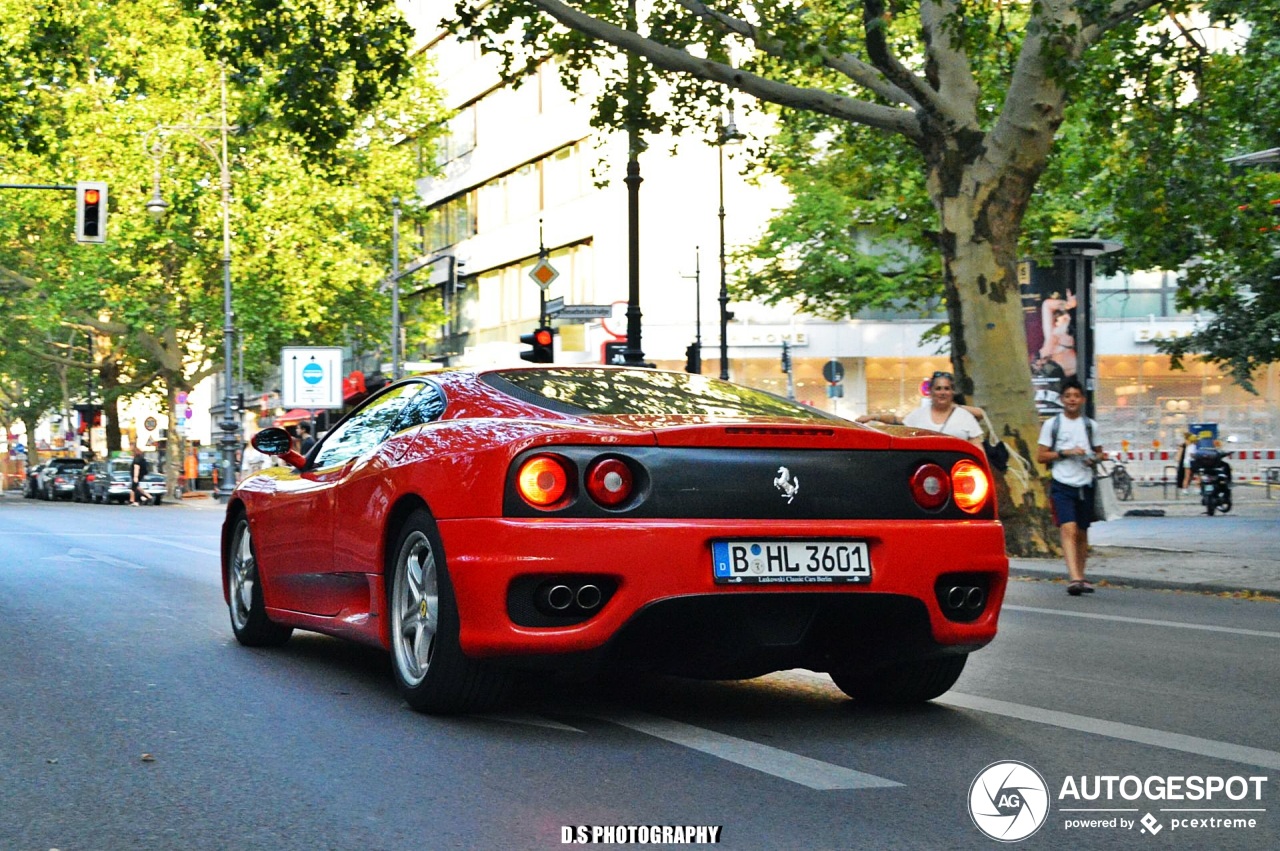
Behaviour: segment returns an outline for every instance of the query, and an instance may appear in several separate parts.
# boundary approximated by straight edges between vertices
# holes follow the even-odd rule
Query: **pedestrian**
[[[902,420],[893,415],[865,415],[857,418],[858,422],[878,421],[888,424],[901,424],[916,428],[932,430],[960,438],[980,447],[983,439],[983,429],[970,409],[955,402],[956,394],[953,374],[943,371],[935,371],[930,380],[930,404],[914,409]]]
[[[301,423],[297,426],[300,445],[300,451],[303,456],[307,455],[316,442],[314,437],[311,435],[309,427],[306,423]]]
[[[1062,547],[1068,571],[1067,593],[1074,596],[1094,592],[1094,587],[1085,578],[1088,544],[1088,530],[1094,518],[1093,487],[1095,462],[1107,457],[1096,439],[1096,423],[1082,414],[1086,396],[1078,377],[1070,376],[1063,380],[1061,395],[1063,411],[1043,423],[1038,441],[1037,462],[1051,465],[1052,480],[1050,494],[1055,523],[1059,526]]]
[[[1197,446],[1197,440],[1195,435],[1189,432],[1185,436],[1179,455],[1177,468],[1178,484],[1183,494],[1187,494],[1193,474],[1193,467]]]
[[[150,470],[148,462],[140,447],[135,452],[131,466],[131,480],[130,505],[137,506],[144,502],[148,503],[152,501],[150,495],[143,491],[141,486],[144,479]]]

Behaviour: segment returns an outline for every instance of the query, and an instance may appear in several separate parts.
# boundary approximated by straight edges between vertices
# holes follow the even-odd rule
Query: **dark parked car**
[[[61,499],[72,499],[74,491],[76,476],[87,464],[83,459],[73,458],[54,458],[42,467],[37,478],[37,493],[40,498],[48,500]]]
[[[92,486],[97,477],[106,475],[106,465],[102,462],[91,462],[78,472],[73,490],[73,499],[77,502],[94,502]]]
[[[24,484],[23,494],[24,498],[31,499],[37,497],[38,487],[38,481],[39,473],[45,464],[36,464],[28,467],[26,473]]]
[[[128,457],[118,457],[107,460],[101,474],[96,475],[91,487],[92,501],[100,503],[113,502],[128,502],[131,485],[131,475],[132,459]],[[151,496],[153,505],[161,505],[165,492],[165,481],[162,475],[151,473],[143,478],[142,489]]]

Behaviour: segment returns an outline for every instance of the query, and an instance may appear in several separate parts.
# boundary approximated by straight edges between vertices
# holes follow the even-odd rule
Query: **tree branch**
[[[922,130],[917,116],[913,111],[874,104],[820,90],[783,84],[718,62],[693,56],[685,51],[659,44],[647,38],[580,12],[557,0],[529,0],[536,6],[567,27],[641,57],[658,67],[671,72],[688,74],[697,78],[721,84],[778,105],[804,109],[888,131],[899,133],[916,142],[922,139]]]
[[[1109,8],[1107,17],[1095,24],[1090,24],[1082,28],[1080,36],[1080,42],[1083,49],[1097,42],[1104,34],[1119,25],[1162,3],[1162,0],[1116,0]]]
[[[848,53],[838,54],[819,46],[818,50],[824,65],[888,101],[903,104],[917,109],[919,105],[905,90],[892,84],[879,70]],[[698,17],[716,26],[724,34],[736,35],[751,41],[763,52],[775,58],[787,58],[789,54],[780,40],[765,33],[759,26],[711,8],[704,3],[693,0],[676,0],[679,4]]]
[[[901,89],[928,114],[950,127],[961,125],[965,122],[952,114],[945,102],[927,82],[902,64],[890,51],[884,28],[885,8],[882,0],[869,0],[864,5],[864,20],[865,42],[872,65],[881,71],[889,82]]]

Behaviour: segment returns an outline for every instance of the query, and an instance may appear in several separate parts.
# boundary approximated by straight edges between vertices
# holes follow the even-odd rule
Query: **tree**
[[[1024,225],[1073,96],[1101,76],[1110,83],[1109,116],[1121,120],[1126,85],[1135,78],[1172,92],[1191,88],[1190,63],[1205,59],[1202,46],[1184,23],[1186,4],[1153,0],[1063,0],[1017,4],[995,0],[888,3],[879,0],[851,3],[768,0],[752,4],[713,4],[688,0],[652,0],[636,27],[626,25],[626,9],[612,0],[512,0],[494,3],[462,2],[456,28],[502,54],[506,74],[512,78],[546,55],[557,55],[570,83],[588,67],[605,69],[597,119],[604,124],[682,132],[714,114],[695,105],[718,106],[735,89],[787,112],[802,113],[842,128],[862,127],[896,139],[911,157],[885,169],[892,178],[910,169],[929,198],[933,228],[928,237],[940,259],[953,363],[960,387],[995,415],[1020,455],[1031,458],[1038,435],[1016,271]],[[1010,481],[1002,506],[1011,552],[1044,553],[1054,549],[1044,481]],[[645,62],[639,82],[631,84],[621,67],[627,54]],[[918,270],[909,254],[900,258],[897,271],[918,281]],[[1230,22],[1241,12],[1237,3],[1208,10]],[[658,76],[671,81],[664,98],[651,97]],[[854,275],[875,277],[863,262],[850,268]],[[1157,27],[1167,14],[1176,26]]]
[[[208,21],[182,12],[177,0],[129,0],[122,3],[74,5],[74,45],[64,51],[85,58],[73,67],[52,56],[31,60],[30,73],[45,75],[40,97],[53,108],[31,115],[47,135],[39,151],[0,130],[0,172],[7,183],[67,183],[92,175],[113,187],[106,245],[78,246],[70,240],[73,206],[64,194],[0,191],[0,284],[18,334],[31,341],[70,325],[95,335],[94,368],[105,397],[142,391],[160,396],[175,428],[176,396],[221,368],[223,309],[220,170],[218,64],[205,55]],[[286,343],[324,343],[374,349],[385,337],[389,311],[377,288],[388,262],[392,196],[412,194],[415,152],[405,137],[437,123],[442,113],[423,64],[398,55],[406,74],[382,82],[370,107],[349,111],[359,85],[329,93],[341,101],[336,113],[350,132],[305,137],[275,118],[281,68],[273,64],[293,48],[280,40],[251,73],[230,74],[240,82],[230,90],[230,146],[233,306],[248,379],[260,379]],[[0,34],[34,49],[37,43],[12,36],[23,31],[22,10],[0,0]],[[346,22],[351,8],[384,8],[386,3],[304,4],[313,27],[320,12]],[[152,222],[142,208],[158,188],[170,208],[163,222]],[[55,369],[59,358],[34,343],[28,351]],[[343,64],[342,79],[349,80],[367,58]],[[326,97],[291,109],[324,112]],[[0,102],[23,103],[11,90],[0,89]],[[77,73],[72,79],[54,78],[63,69]]]

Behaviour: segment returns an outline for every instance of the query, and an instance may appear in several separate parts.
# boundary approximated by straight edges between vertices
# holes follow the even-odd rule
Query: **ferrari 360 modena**
[[[411,707],[429,713],[478,712],[501,702],[521,670],[639,670],[702,678],[743,679],[797,667],[828,673],[839,688],[858,701],[894,703],[930,700],[950,689],[970,654],[994,639],[1009,568],[989,468],[979,447],[930,431],[863,426],[761,391],[698,375],[623,367],[547,366],[440,372],[392,383],[342,418],[303,457],[283,429],[266,428],[254,437],[254,447],[285,462],[243,479],[228,502],[222,540],[223,585],[234,635],[245,646],[280,645],[301,628],[388,649],[397,686]]]

